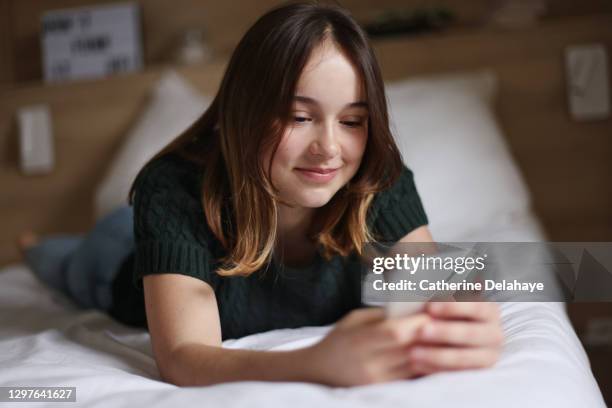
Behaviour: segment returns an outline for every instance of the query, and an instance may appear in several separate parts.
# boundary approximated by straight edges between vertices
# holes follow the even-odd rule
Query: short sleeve
[[[429,222],[420,197],[415,184],[413,172],[403,164],[400,176],[390,188],[377,194],[371,206],[370,220],[370,229],[379,242],[394,243],[398,241],[410,232],[418,227],[429,224]]]
[[[167,273],[176,273],[191,276],[213,284],[210,263],[211,259],[208,243],[210,235],[207,230],[199,195],[201,178],[197,167],[175,156],[162,156],[147,164],[137,176],[134,186],[134,224],[135,246],[133,274],[133,282],[137,289],[142,290],[142,277],[150,274]]]

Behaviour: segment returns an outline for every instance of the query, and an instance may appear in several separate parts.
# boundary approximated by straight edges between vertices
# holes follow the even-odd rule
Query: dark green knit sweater
[[[135,181],[134,220],[135,250],[124,262],[113,283],[113,304],[110,314],[125,324],[147,328],[141,277],[148,274],[165,273],[179,273],[200,279],[211,285],[215,292],[219,311],[223,339],[236,338],[273,329],[332,324],[349,311],[361,306],[361,282],[362,268],[355,255],[346,258],[338,256],[327,262],[319,251],[313,263],[305,268],[288,267],[272,260],[267,267],[246,277],[223,277],[216,274],[218,261],[225,253],[220,243],[213,235],[205,221],[200,198],[202,172],[197,166],[174,155],[167,155],[149,163]],[[369,212],[370,228],[385,242],[395,242],[417,227],[429,223],[416,189],[411,171],[404,166],[400,179],[389,189],[376,195]]]

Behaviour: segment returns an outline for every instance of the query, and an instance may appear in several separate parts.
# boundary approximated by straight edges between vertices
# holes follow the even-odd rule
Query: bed
[[[104,407],[218,406],[231,407],[254,406],[311,406],[388,407],[405,406],[436,407],[451,403],[455,407],[495,406],[500,407],[605,407],[590,369],[587,358],[567,319],[562,306],[556,303],[510,303],[502,305],[503,323],[507,338],[501,359],[493,369],[438,374],[416,380],[349,388],[333,388],[303,383],[236,382],[206,387],[177,387],[161,382],[152,355],[148,333],[120,325],[96,310],[84,311],[75,308],[59,295],[42,287],[24,265],[17,264],[4,268],[0,274],[0,301],[2,312],[0,319],[0,386],[71,386],[77,389],[77,406]],[[226,341],[223,347],[271,350],[283,350],[302,347],[317,341],[330,327],[305,327],[298,329],[278,330]]]
[[[12,264],[0,272],[0,386],[76,386],[77,405],[90,407],[173,406],[191,407],[208,406],[240,407],[247,406],[389,407],[406,406],[433,407],[451,404],[455,407],[605,407],[585,353],[569,322],[562,303],[505,303],[501,305],[503,327],[507,337],[500,360],[492,369],[437,374],[419,379],[350,388],[334,388],[305,383],[236,382],[204,387],[176,387],[161,381],[152,354],[149,335],[146,331],[123,326],[99,311],[78,309],[62,295],[43,286],[24,264]],[[222,347],[264,350],[285,350],[308,346],[322,338],[331,326],[277,330],[225,341]],[[521,225],[508,229],[509,234],[530,234]]]
[[[248,406],[389,407],[406,406],[435,407],[451,404],[455,407],[601,407],[605,406],[598,386],[591,372],[588,359],[568,319],[563,303],[501,303],[503,327],[506,337],[500,361],[491,369],[437,374],[417,379],[351,388],[333,388],[314,384],[289,382],[236,382],[204,387],[177,387],[161,381],[152,353],[149,334],[144,330],[124,326],[100,311],[78,309],[70,300],[40,283],[25,264],[17,262],[0,269],[0,386],[55,386],[76,387],[77,405],[90,407],[167,406],[210,406],[239,407]],[[393,129],[404,160],[414,172],[417,186],[430,219],[430,228],[435,239],[442,242],[544,241],[547,237],[531,207],[530,195],[498,125],[492,108],[497,88],[496,73],[486,70],[398,81],[387,84]],[[126,183],[117,173],[129,177],[146,157],[134,158],[133,153],[148,129],[156,129],[159,145],[166,143],[153,121],[164,117],[162,98],[186,98],[184,102],[198,97],[174,72],[163,77],[147,110],[134,126],[99,187],[96,197],[96,213],[100,216],[118,204]],[[277,330],[225,341],[222,347],[264,350],[288,350],[307,346],[321,339],[332,326]],[[171,137],[177,128],[171,127],[165,137]],[[205,106],[208,100],[198,99]]]

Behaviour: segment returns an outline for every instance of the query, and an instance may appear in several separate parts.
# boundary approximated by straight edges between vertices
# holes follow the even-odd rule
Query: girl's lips
[[[334,178],[338,171],[338,169],[328,170],[314,170],[308,169],[296,168],[297,173],[301,176],[307,180],[317,182],[323,183],[331,181]]]

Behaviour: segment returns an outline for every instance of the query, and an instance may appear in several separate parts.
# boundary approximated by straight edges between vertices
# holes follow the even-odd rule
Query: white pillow
[[[530,211],[530,197],[522,176],[508,149],[493,112],[493,103],[497,92],[495,74],[488,70],[469,73],[415,78],[387,84],[386,90],[389,102],[392,129],[406,165],[413,170],[416,184],[430,222],[429,227],[435,240],[450,242],[468,241],[475,237],[487,236],[482,231],[490,232],[509,225],[515,220],[524,219]]]
[[[95,213],[97,220],[115,209],[127,203],[127,195],[132,182],[139,171],[146,162],[181,133],[199,117],[212,102],[210,98],[200,94],[177,73],[171,70],[164,73],[154,88],[149,101],[142,114],[126,136],[124,143],[120,150],[109,167],[104,178],[96,190],[95,199]]]

